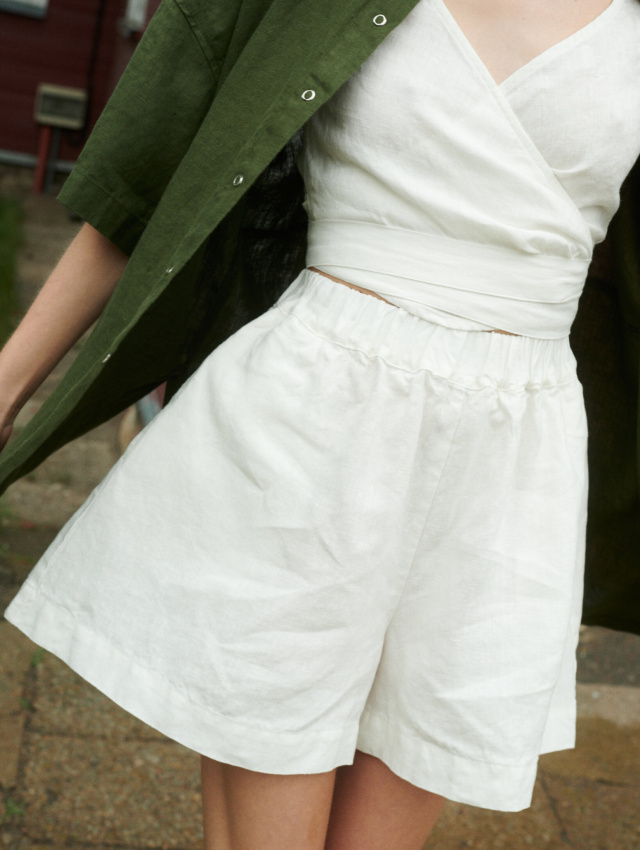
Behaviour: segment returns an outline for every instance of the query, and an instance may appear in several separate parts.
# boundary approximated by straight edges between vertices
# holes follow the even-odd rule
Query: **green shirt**
[[[278,283],[281,290],[303,263],[305,227],[292,157],[292,141],[309,117],[339,88],[415,5],[413,0],[163,0],[61,194],[61,200],[131,256],[126,271],[83,350],[49,400],[0,457],[0,485],[5,488],[62,445],[113,416],[164,380],[173,392],[217,344],[274,301],[279,292],[252,271],[269,244],[290,275]],[[640,540],[638,399],[640,299],[640,256],[637,237],[640,218],[640,171],[637,165],[627,181],[621,208],[610,229],[611,268],[589,279],[571,336],[584,388],[590,427],[590,497],[584,621],[640,633]]]

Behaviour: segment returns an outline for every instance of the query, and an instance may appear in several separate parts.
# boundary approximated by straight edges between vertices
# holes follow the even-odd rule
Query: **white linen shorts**
[[[223,762],[274,774],[318,773],[352,762],[355,749],[375,755],[408,782],[456,801],[501,811],[518,811],[530,806],[539,753],[575,747],[575,673],[582,595],[587,486],[586,425],[582,393],[568,342],[444,328],[305,269],[273,307],[220,345],[133,443],[49,548],[5,614],[8,620],[135,716],[191,749]]]

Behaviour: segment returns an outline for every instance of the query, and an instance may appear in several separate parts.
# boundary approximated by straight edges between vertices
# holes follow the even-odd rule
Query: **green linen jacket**
[[[131,256],[121,281],[83,349],[52,396],[0,457],[0,490],[25,474],[60,446],[111,417],[166,380],[170,396],[216,345],[271,304],[304,265],[306,223],[295,159],[304,123],[350,76],[418,1],[412,0],[163,0],[61,193],[61,200]],[[590,496],[584,622],[640,633],[640,539],[638,398],[640,301],[640,169],[636,165],[625,184],[621,206],[585,288],[571,338],[584,388],[590,427]]]

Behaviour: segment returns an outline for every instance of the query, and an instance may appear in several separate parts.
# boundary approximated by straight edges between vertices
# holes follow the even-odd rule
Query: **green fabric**
[[[59,198],[131,256],[127,270],[86,345],[57,389],[25,429],[0,456],[0,491],[36,466],[55,449],[109,418],[167,379],[174,388],[183,380],[199,350],[198,358],[230,332],[233,294],[222,304],[204,337],[198,326],[203,323],[201,268],[207,242],[218,252],[217,273],[230,275],[238,289],[242,263],[238,261],[238,228],[249,187],[308,118],[341,86],[418,1],[398,0],[383,4],[352,0],[163,0]],[[640,544],[638,395],[640,303],[640,260],[637,235],[640,218],[640,173],[637,166],[627,182],[625,198],[610,231],[615,254],[610,277],[589,280],[572,334],[590,418],[590,517],[586,621],[640,632]],[[383,13],[388,20],[385,26],[375,26],[373,18]],[[316,91],[315,99],[303,100],[303,91]]]
[[[396,0],[385,27],[373,25],[380,5],[360,0],[318,3],[313,0],[163,0],[60,195],[60,200],[127,252],[131,258],[124,275],[87,343],[61,384],[25,430],[0,456],[0,491],[33,468],[57,448],[118,412],[152,387],[177,374],[184,360],[185,321],[194,295],[198,253],[206,240],[284,144],[362,63],[383,38],[411,9],[416,0]],[[301,94],[312,87],[318,95],[311,101],[302,100]],[[239,187],[232,183],[238,173],[244,177]]]

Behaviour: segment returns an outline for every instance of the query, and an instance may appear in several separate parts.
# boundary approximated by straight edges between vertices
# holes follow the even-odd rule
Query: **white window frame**
[[[49,0],[0,0],[0,11],[4,11],[41,19],[46,17],[48,9]]]
[[[135,32],[140,32],[145,29],[148,0],[127,0],[124,22],[129,30]]]

